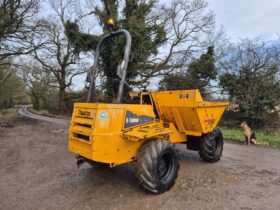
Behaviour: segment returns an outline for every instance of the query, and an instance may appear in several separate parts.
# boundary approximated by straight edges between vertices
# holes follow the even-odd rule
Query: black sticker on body
[[[154,121],[154,117],[152,117],[144,115],[138,115],[133,113],[129,111],[126,111],[125,123],[124,128],[127,128],[142,124],[150,122],[153,122]]]

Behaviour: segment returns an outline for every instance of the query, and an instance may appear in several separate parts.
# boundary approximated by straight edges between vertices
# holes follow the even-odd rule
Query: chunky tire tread
[[[205,135],[203,137],[201,140],[199,154],[201,158],[207,162],[209,162],[213,163],[219,161],[222,155],[223,147],[223,138],[221,130],[219,128],[215,128],[212,132]],[[215,145],[218,144],[217,146]]]
[[[178,175],[179,163],[179,159],[176,151],[175,146],[168,141],[167,140],[155,139],[143,145],[140,149],[140,151],[137,156],[136,177],[141,185],[147,190],[156,194],[162,193],[168,190],[173,186]],[[158,163],[161,157],[167,151],[172,154],[173,162],[173,166],[171,170],[170,175],[167,182],[164,182],[159,179],[157,172]]]

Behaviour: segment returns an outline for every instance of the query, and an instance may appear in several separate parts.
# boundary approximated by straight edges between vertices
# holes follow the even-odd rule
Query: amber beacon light
[[[115,25],[114,19],[113,18],[109,18],[107,22],[110,27],[114,27]]]

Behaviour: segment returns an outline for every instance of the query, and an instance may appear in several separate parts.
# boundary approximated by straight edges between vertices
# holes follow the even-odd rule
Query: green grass
[[[280,147],[280,133],[278,132],[272,133],[272,132],[270,133],[266,131],[257,130],[255,132],[257,140],[257,142],[264,145],[268,145],[273,146]],[[236,129],[222,128],[223,135],[225,139],[244,142],[244,138],[243,131],[240,129]]]
[[[11,109],[6,109],[0,110],[0,124],[2,124],[11,120],[15,119],[17,116],[17,109],[13,108],[9,108]]]

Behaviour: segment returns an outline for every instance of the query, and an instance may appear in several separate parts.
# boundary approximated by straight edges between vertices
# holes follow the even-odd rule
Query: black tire
[[[166,140],[156,139],[157,140],[152,140],[142,146],[138,155],[137,156],[136,173],[136,177],[141,185],[147,190],[156,194],[162,193],[168,190],[173,186],[178,175],[179,165],[179,158],[175,146]]]
[[[219,161],[222,155],[223,149],[223,138],[221,130],[219,128],[215,128],[212,132],[205,134],[202,138],[200,143],[200,147],[199,154],[201,158],[207,162],[209,162],[213,163]]]

